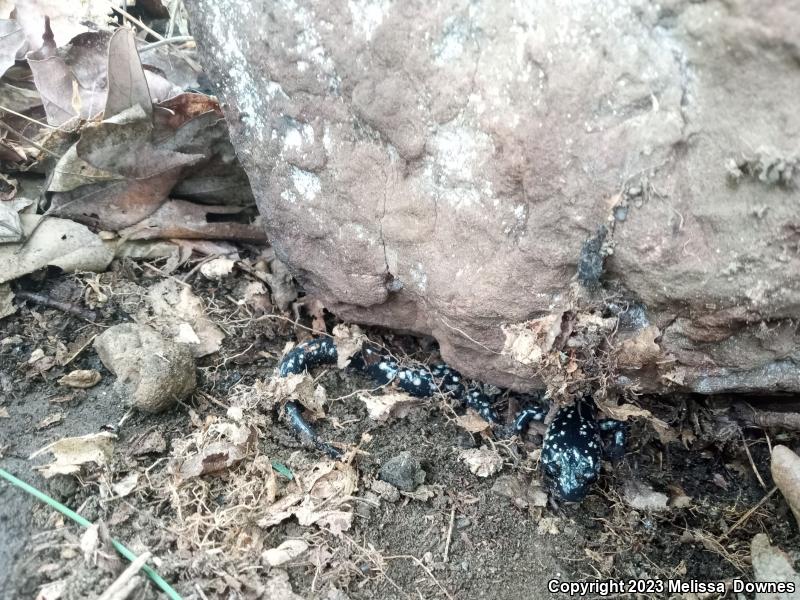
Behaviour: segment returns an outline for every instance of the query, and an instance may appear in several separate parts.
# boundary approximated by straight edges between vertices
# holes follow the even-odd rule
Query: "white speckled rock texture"
[[[572,303],[571,287],[583,245],[603,223],[609,227],[603,289],[645,306],[635,326],[657,325],[664,358],[653,368],[629,376],[645,390],[687,389],[705,393],[732,391],[800,391],[800,197],[797,170],[800,147],[800,6],[799,2],[594,0],[462,1],[278,0],[272,1],[188,0],[201,55],[223,101],[237,151],[247,171],[276,250],[306,288],[342,318],[434,335],[445,359],[471,377],[523,390],[537,384],[533,370],[505,355],[503,326],[558,313]]]

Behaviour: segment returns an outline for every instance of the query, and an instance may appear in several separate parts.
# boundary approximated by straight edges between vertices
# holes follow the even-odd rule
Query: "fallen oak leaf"
[[[472,409],[468,409],[464,415],[460,415],[456,417],[456,424],[470,433],[473,434],[488,432],[491,428],[490,423],[480,416],[477,412]]]
[[[367,337],[357,325],[350,325],[338,324],[333,329],[333,335],[337,351],[337,365],[339,369],[345,368],[349,363],[351,357],[360,352]]]

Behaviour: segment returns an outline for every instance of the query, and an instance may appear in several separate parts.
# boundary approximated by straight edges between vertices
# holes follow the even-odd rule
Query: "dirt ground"
[[[799,436],[738,426],[725,410],[728,399],[690,397],[638,398],[637,402],[671,425],[676,440],[664,445],[646,422],[633,421],[626,458],[612,469],[609,465],[594,492],[579,506],[537,502],[539,474],[535,451],[542,437],[534,432],[523,441],[488,442],[456,425],[453,408],[443,399],[428,400],[405,416],[376,424],[354,392],[375,387],[360,375],[328,367],[313,374],[327,392],[326,417],[316,422],[323,439],[361,446],[352,463],[355,488],[336,509],[352,516],[352,526],[338,533],[335,521],[301,525],[296,515],[266,526],[270,477],[285,494],[291,482],[265,467],[264,457],[299,475],[331,462],[299,441],[262,398],[284,347],[306,331],[281,318],[258,316],[236,299],[247,273],[237,272],[217,282],[195,273],[186,278],[226,336],[219,352],[200,359],[198,389],[189,400],[158,416],[128,411],[125,399],[115,392],[114,379],[87,341],[111,325],[132,320],[139,302],[122,291],[130,281],[145,289],[164,277],[125,261],[105,275],[54,274],[20,283],[35,291],[69,299],[84,297],[90,278],[108,295],[94,323],[64,312],[29,303],[0,323],[0,465],[96,522],[103,521],[112,536],[136,552],[152,551],[154,568],[185,598],[492,598],[496,600],[550,598],[546,582],[603,579],[751,579],[750,540],[763,531],[796,562],[800,556],[800,534],[779,492],[763,500],[773,486],[769,473],[769,444],[800,445]],[[0,490],[0,598],[36,598],[42,587],[60,581],[62,599],[98,597],[120,571],[101,549],[87,558],[81,548],[81,528],[3,481]],[[214,473],[181,480],[176,469],[201,434],[235,414],[258,433],[242,461]],[[85,465],[79,476],[41,477],[35,468],[48,458],[28,459],[33,452],[60,438],[96,433],[104,429],[117,432],[113,458],[108,465]],[[380,467],[404,450],[418,458],[425,472],[424,487],[395,499],[372,490]],[[485,445],[503,456],[503,470],[486,478],[473,475],[460,457],[463,450]],[[639,481],[670,497],[670,506],[658,512],[632,508],[625,500],[626,483]],[[395,350],[425,361],[436,353],[432,343],[373,330],[368,335]],[[61,386],[56,380],[73,369],[96,369],[104,376],[97,386],[81,391]],[[279,566],[270,568],[261,554],[288,540],[302,540],[306,551]],[[45,370],[29,362],[36,348],[59,358]],[[130,597],[142,599],[164,597],[147,581]],[[137,484],[123,493],[113,487],[135,473]],[[797,408],[797,399],[781,399],[780,404]],[[181,279],[191,268],[190,264],[172,275]]]

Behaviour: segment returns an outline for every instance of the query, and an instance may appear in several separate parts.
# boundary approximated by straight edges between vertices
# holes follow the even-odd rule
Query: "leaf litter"
[[[6,127],[0,134],[0,157],[23,174],[43,173],[35,203],[12,186],[2,186],[0,239],[21,265],[7,281],[13,285],[49,265],[72,271],[85,288],[84,302],[102,310],[111,305],[128,318],[147,322],[190,346],[203,359],[201,370],[206,385],[188,402],[189,417],[176,432],[139,431],[126,452],[109,432],[64,438],[35,453],[55,455],[43,473],[80,475],[100,487],[106,498],[126,498],[114,518],[131,519],[129,506],[140,501],[158,505],[167,516],[155,521],[176,557],[161,556],[190,577],[205,572],[201,587],[212,594],[244,594],[257,589],[268,597],[296,598],[293,588],[302,569],[336,585],[354,580],[366,588],[397,575],[386,568],[390,560],[430,561],[386,554],[358,521],[382,505],[359,475],[375,466],[371,453],[381,456],[380,435],[365,434],[349,458],[359,457],[358,470],[352,462],[334,463],[306,452],[277,450],[271,438],[281,429],[271,411],[287,398],[299,399],[322,427],[346,429],[351,416],[324,392],[339,376],[335,369],[318,376],[268,377],[260,364],[254,380],[231,384],[239,374],[228,359],[277,358],[276,345],[258,340],[293,333],[300,340],[310,332],[290,326],[304,310],[314,332],[328,333],[325,308],[316,299],[304,297],[287,268],[270,250],[260,252],[230,242],[264,243],[247,182],[228,140],[217,99],[173,84],[168,61],[142,66],[155,52],[142,50],[145,40],[126,29],[88,31],[83,26],[65,36],[64,14],[52,9],[48,26],[41,13],[29,22],[36,34],[22,41],[21,25],[10,19],[0,26],[0,63],[9,85],[0,90],[2,104],[34,122],[0,109]],[[505,353],[533,369],[553,369],[552,388],[557,391],[573,385],[591,368],[567,341],[599,339],[611,332],[605,320],[592,315],[558,315],[507,328]],[[466,511],[476,503],[475,478],[490,478],[509,461],[530,471],[536,450],[521,458],[500,444],[452,451],[450,490],[436,483],[398,494],[392,512],[404,510],[410,499],[423,504],[433,532],[445,507]],[[355,391],[356,406],[374,425],[408,419],[397,425],[436,462],[445,454],[427,438],[443,439],[438,432],[416,432],[426,413],[410,410],[421,402],[404,394]],[[655,328],[623,343],[616,359],[622,368],[638,369],[662,360]],[[517,530],[520,517],[533,516],[544,535],[555,536],[564,522],[559,518],[540,518],[546,494],[531,483],[523,501],[500,506],[511,513]],[[70,354],[52,340],[34,346],[30,368],[55,385]],[[76,375],[73,395],[51,398],[62,410],[39,421],[54,429],[72,418],[68,409],[82,396],[104,389],[104,380],[82,390],[95,376]],[[613,404],[600,399],[604,414],[671,430],[674,425],[631,403]],[[334,328],[342,368],[363,343],[365,334],[356,328]],[[488,426],[470,411],[455,422],[469,434],[484,434]],[[613,501],[608,527],[620,528],[627,518]],[[456,539],[461,553],[469,546],[479,523]],[[88,276],[85,271],[105,271],[107,258],[127,279],[107,274]],[[224,284],[233,271],[249,280],[234,291]],[[602,570],[612,568],[599,551],[586,548]],[[677,495],[671,510],[680,510],[694,489]],[[413,566],[411,580],[416,588],[423,569]],[[419,522],[414,536],[430,544]],[[88,555],[98,555],[98,530]],[[428,570],[434,582],[447,573]],[[266,573],[252,574],[259,562]],[[33,207],[39,215],[19,214]]]

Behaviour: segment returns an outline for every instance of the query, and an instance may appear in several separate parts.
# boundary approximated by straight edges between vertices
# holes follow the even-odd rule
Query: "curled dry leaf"
[[[664,421],[656,417],[649,411],[628,403],[619,405],[615,405],[608,403],[600,403],[601,410],[610,417],[616,420],[625,421],[633,417],[642,418],[646,419],[653,427],[662,443],[667,444],[678,439],[676,432]]]
[[[56,458],[54,462],[40,468],[43,476],[49,478],[57,474],[70,474],[78,472],[83,464],[93,463],[99,465],[104,465],[108,463],[113,453],[116,435],[106,432],[76,437],[63,438],[35,452],[29,457],[32,459],[46,452],[50,453]]]
[[[87,389],[92,387],[101,381],[102,377],[100,373],[93,369],[88,370],[74,370],[59,379],[58,383],[65,386],[82,389]]]
[[[112,485],[112,490],[117,497],[124,497],[130,494],[137,486],[139,478],[139,474],[136,472],[131,472],[125,477]]]
[[[267,387],[266,394],[270,407],[284,400],[291,399],[297,399],[305,406],[306,402],[313,404],[313,398],[315,387],[313,378],[306,372],[298,374],[290,374],[284,377],[274,377],[269,380]]]
[[[495,451],[485,446],[480,448],[473,448],[462,451],[459,456],[459,459],[466,464],[471,472],[480,477],[487,477],[493,475],[501,470],[503,465],[502,457]]]
[[[351,465],[326,461],[317,463],[307,472],[296,474],[300,489],[307,492],[291,492],[278,500],[268,509],[268,514],[258,522],[260,527],[267,528],[275,525],[295,515],[301,525],[319,524],[338,534],[351,527],[353,514],[350,506],[346,504],[357,487],[358,477],[356,470]]]
[[[293,276],[286,264],[274,257],[270,262],[270,273],[264,273],[263,276],[270,288],[272,299],[276,307],[280,310],[286,312],[292,304],[299,297]]]
[[[180,340],[183,333],[183,340],[189,342],[188,345],[195,357],[201,357],[218,351],[225,336],[221,329],[207,316],[203,303],[188,286],[181,285],[173,279],[164,279],[151,287],[145,299],[151,313],[149,315],[147,309],[140,311],[139,318],[166,335]],[[187,330],[184,324],[189,326],[191,333]]]
[[[202,264],[199,271],[207,278],[213,280],[219,280],[224,278],[232,273],[235,264],[234,260],[224,257],[218,257]]]
[[[625,482],[622,495],[625,502],[631,507],[638,510],[649,511],[662,511],[668,509],[668,496],[663,493],[655,491],[648,485],[635,479],[630,479]]]
[[[378,395],[373,395],[368,393],[358,394],[358,398],[364,403],[371,419],[380,422],[384,422],[391,417],[403,418],[408,415],[411,409],[421,404],[421,399],[401,392]]]
[[[360,328],[356,325],[348,325],[340,324],[334,327],[333,332],[338,358],[337,363],[338,369],[343,369],[349,364],[350,358],[360,351],[364,343],[367,339]]]
[[[240,426],[222,422],[214,427],[225,439],[207,443],[200,449],[198,454],[187,458],[181,462],[177,469],[178,476],[183,480],[224,471],[236,466],[246,455],[258,438],[257,429],[247,426]]]
[[[25,33],[20,25],[16,20],[6,19],[0,19],[0,76],[2,76],[9,67],[13,66],[22,49],[26,42],[25,37]]]
[[[521,323],[504,326],[505,342],[503,352],[519,363],[527,365],[537,365],[541,363],[544,356],[552,350],[556,340],[561,333],[562,313],[554,313],[541,318]]]
[[[23,240],[24,234],[20,213],[24,209],[33,204],[33,200],[23,199],[0,201],[0,244],[19,242]]]
[[[456,417],[456,424],[470,433],[474,434],[488,432],[491,428],[490,423],[481,417],[478,413],[471,409],[468,409],[464,415],[460,415]]]
[[[50,217],[46,219],[39,215],[21,214],[21,222],[28,238],[23,248],[20,244],[0,244],[0,283],[4,283],[48,266],[56,266],[67,272],[84,271],[104,271],[113,258],[113,251],[106,247],[100,238],[83,225],[69,220]]]
[[[295,559],[304,554],[309,548],[308,544],[303,540],[286,540],[275,548],[268,549],[262,553],[262,564],[269,567],[279,566]]]
[[[15,305],[13,304],[14,296],[13,292],[9,284],[5,283],[0,285],[0,320],[15,313],[16,309]]]
[[[624,369],[639,369],[654,363],[661,357],[662,353],[661,348],[655,340],[662,336],[658,327],[651,325],[638,331],[634,337],[624,340],[617,351],[616,357],[619,366]]]
[[[170,200],[165,202],[147,217],[120,230],[120,235],[132,240],[140,240],[160,238],[180,239],[231,240],[258,244],[265,243],[267,239],[264,230],[257,224],[241,223],[230,220],[232,215],[243,213],[245,207],[200,205],[180,200]],[[264,276],[273,288],[284,280],[268,274]],[[296,290],[288,295],[295,299],[297,295]]]

